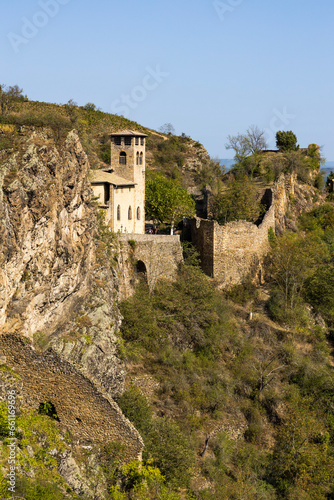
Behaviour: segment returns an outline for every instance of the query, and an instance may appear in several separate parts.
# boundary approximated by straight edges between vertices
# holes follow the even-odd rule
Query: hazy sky
[[[243,133],[252,123],[265,130],[271,147],[275,146],[274,136],[277,130],[294,130],[302,147],[314,142],[324,146],[323,153],[328,160],[334,160],[333,86],[334,2],[329,0],[155,0],[16,0],[0,0],[1,25],[0,82],[10,85],[18,84],[32,100],[65,103],[72,97],[80,106],[92,101],[104,111],[121,114],[151,128],[157,129],[166,122],[172,123],[177,134],[184,133],[203,143],[213,157],[233,157],[232,152],[224,150],[228,134]]]

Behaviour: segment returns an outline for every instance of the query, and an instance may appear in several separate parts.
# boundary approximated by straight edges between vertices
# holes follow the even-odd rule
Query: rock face
[[[25,132],[20,139],[20,150],[12,154],[2,163],[0,173],[0,229],[0,325],[21,330],[24,335],[31,338],[35,331],[51,330],[86,292],[89,278],[94,262],[94,247],[93,243],[94,221],[93,209],[90,205],[90,187],[86,178],[89,166],[77,136],[73,131],[69,134],[64,144],[57,147],[47,132]]]
[[[0,325],[4,332],[15,332],[34,340],[35,345],[43,348],[51,342],[55,350],[64,358],[70,361],[98,386],[113,396],[121,393],[124,380],[124,370],[117,354],[118,346],[115,332],[119,324],[119,314],[116,304],[117,282],[104,251],[97,238],[98,228],[96,211],[91,202],[91,188],[87,178],[89,164],[76,132],[70,132],[65,139],[55,141],[53,132],[47,129],[38,130],[23,128],[15,137],[14,150],[1,153],[0,163]]]

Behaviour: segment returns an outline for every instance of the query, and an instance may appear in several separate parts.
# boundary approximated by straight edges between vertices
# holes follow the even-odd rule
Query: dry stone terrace
[[[18,375],[18,397],[21,409],[35,410],[39,408],[40,403],[51,403],[54,407],[58,417],[61,430],[70,432],[78,445],[105,444],[111,441],[118,441],[126,445],[126,460],[140,459],[143,447],[143,442],[138,432],[133,426],[123,415],[116,403],[111,399],[99,392],[91,382],[77,371],[71,364],[63,360],[51,349],[40,355],[19,336],[11,335],[0,335],[0,359]]]

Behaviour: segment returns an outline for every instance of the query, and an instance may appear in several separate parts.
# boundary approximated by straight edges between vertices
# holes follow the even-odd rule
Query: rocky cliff
[[[119,322],[119,313],[114,301],[117,291],[117,280],[108,261],[105,243],[99,238],[96,211],[91,201],[91,191],[88,179],[89,164],[76,132],[71,130],[64,138],[54,137],[52,130],[21,127],[5,132],[11,136],[12,148],[1,152],[0,166],[0,324],[3,332],[15,332],[32,340],[36,348],[44,348],[51,343],[61,356],[73,363],[98,386],[106,390],[113,396],[121,393],[124,377],[124,370],[117,354],[118,347],[116,333]]]

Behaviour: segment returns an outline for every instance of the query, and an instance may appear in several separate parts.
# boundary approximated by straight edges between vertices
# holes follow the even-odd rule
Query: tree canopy
[[[12,111],[14,106],[15,101],[19,100],[23,100],[27,98],[23,94],[23,89],[20,89],[17,85],[11,86],[7,86],[0,83],[0,105],[1,115],[6,115]]]
[[[235,153],[236,169],[242,171],[247,174],[252,176],[260,161],[260,153],[267,148],[267,144],[264,131],[260,129],[255,125],[251,125],[247,130],[245,134],[238,134],[235,136],[228,136],[228,143],[224,146],[228,149],[233,149]]]
[[[146,183],[146,200],[145,209],[147,217],[162,223],[166,222],[171,225],[171,233],[175,225],[185,217],[189,218],[195,216],[195,204],[192,198],[180,184],[178,180],[172,179],[168,179],[159,173],[155,173],[148,176]]]
[[[295,151],[299,149],[299,145],[297,145],[297,138],[295,134],[291,131],[278,131],[276,134],[276,144],[277,148],[281,151]]]
[[[267,148],[267,144],[266,140],[264,136],[264,131],[259,129],[256,125],[251,125],[247,130],[245,134],[238,134],[235,136],[228,135],[228,143],[224,146],[228,149],[233,149],[235,152],[235,159],[238,161],[242,161],[248,156],[255,154]]]
[[[214,218],[221,224],[236,220],[245,220],[253,223],[259,216],[263,210],[263,208],[257,198],[257,193],[256,189],[247,176],[236,179],[231,179],[228,185],[228,189],[214,197],[212,209]]]

